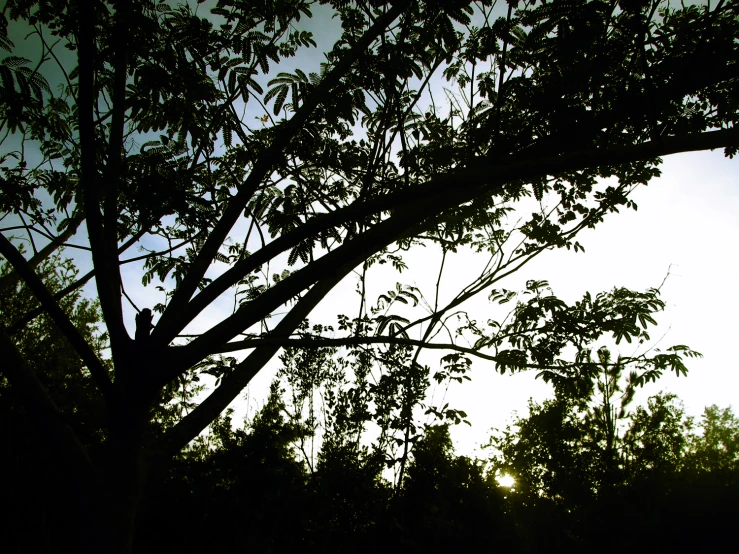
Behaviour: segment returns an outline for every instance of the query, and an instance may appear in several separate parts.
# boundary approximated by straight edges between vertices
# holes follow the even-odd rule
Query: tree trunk
[[[86,527],[81,534],[81,551],[87,553],[132,554],[136,520],[140,506],[149,470],[148,463],[145,459],[141,448],[136,445],[117,444],[111,448],[102,476],[94,490],[89,490],[83,501],[86,515],[85,520]]]

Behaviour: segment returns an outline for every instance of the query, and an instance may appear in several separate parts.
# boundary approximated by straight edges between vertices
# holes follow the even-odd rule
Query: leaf
[[[13,50],[12,49],[14,45],[12,41],[4,34],[0,32],[0,48],[1,48],[9,52]]]
[[[25,75],[19,72],[16,72],[16,82],[18,83],[21,93],[26,96],[31,96],[31,91],[29,86],[28,81]]]
[[[280,88],[278,93],[275,99],[275,103],[273,111],[274,115],[277,116],[281,110],[284,104],[288,91],[288,86],[284,86]]]
[[[17,56],[9,56],[0,61],[0,65],[7,67],[12,67],[17,68],[21,66],[24,66],[31,63],[31,61],[25,58]]]
[[[267,74],[269,71],[269,63],[267,58],[261,50],[257,52],[257,57],[262,73]]]
[[[268,91],[264,98],[264,102],[266,103],[279,94],[283,89],[287,90],[287,87],[284,85],[278,85]]]
[[[250,78],[248,80],[249,85],[259,94],[263,94],[263,89],[254,79]]]
[[[543,197],[543,185],[540,181],[536,181],[532,183],[532,184],[534,195],[537,201],[541,202]]]
[[[0,66],[0,78],[5,89],[10,91],[14,90],[14,81],[12,72],[9,68],[4,66]]]

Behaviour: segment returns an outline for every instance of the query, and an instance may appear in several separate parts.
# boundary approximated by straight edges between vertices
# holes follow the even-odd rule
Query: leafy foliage
[[[223,0],[205,3],[9,0],[0,19],[0,119],[0,251],[14,268],[10,281],[22,280],[36,298],[0,344],[11,361],[2,372],[27,402],[26,409],[50,433],[88,500],[89,551],[133,551],[133,524],[151,469],[162,468],[212,423],[281,348],[285,348],[283,377],[294,393],[289,424],[302,433],[316,428],[315,395],[322,390],[331,404],[323,426],[325,453],[311,468],[360,466],[347,471],[358,492],[376,482],[382,463],[397,469],[392,491],[400,491],[416,446],[430,425],[464,422],[464,411],[426,401],[427,388],[464,380],[473,357],[494,361],[501,372],[535,367],[555,385],[581,373],[590,384],[603,367],[634,366],[633,388],[668,370],[685,373],[683,358],[696,354],[685,347],[608,361],[598,341],[605,336],[646,345],[660,303],[657,293],[617,289],[569,306],[547,292],[546,282],[532,280],[507,318],[479,326],[464,305],[493,287],[496,302],[515,299],[497,283],[538,255],[553,248],[583,249],[576,236],[621,209],[637,209],[629,193],[659,175],[660,155],[721,147],[735,155],[739,24],[735,2],[683,7],[663,2],[507,2],[505,7],[490,1],[254,2]],[[73,381],[81,399],[96,398],[104,414],[79,411],[104,441],[87,442],[51,408],[55,395],[71,406],[51,382],[57,366],[32,379],[35,353],[21,333],[35,332],[40,311],[53,321],[85,366],[68,358],[69,366],[90,372],[88,382]],[[408,270],[406,251],[423,246],[441,256],[435,291],[402,282],[384,295],[367,287],[382,270]],[[89,272],[58,290],[39,268],[63,244],[77,247]],[[339,310],[336,322],[305,323],[310,314],[339,283],[356,273],[359,306]],[[471,250],[489,263],[454,298],[440,293],[443,271]],[[104,350],[89,329],[96,307],[78,315],[65,300],[93,277],[108,344]],[[231,294],[232,311],[213,323],[206,310]],[[371,429],[378,434],[377,448],[362,451],[360,437]],[[428,349],[446,349],[438,372],[426,358]],[[319,65],[312,52],[320,46],[324,55]],[[30,245],[27,256],[17,248],[20,240]],[[618,378],[606,370],[604,384]]]
[[[501,434],[494,435],[489,446],[494,448],[490,472],[512,476],[515,482],[510,498],[511,508],[519,515],[515,526],[527,551],[544,552],[587,551],[609,538],[614,552],[636,541],[647,546],[680,550],[687,545],[711,544],[715,546],[735,538],[736,533],[723,515],[729,492],[737,490],[736,449],[725,446],[737,422],[730,409],[707,408],[698,434],[692,418],[686,416],[676,395],[661,393],[650,397],[645,405],[626,411],[630,394],[627,382],[619,410],[613,410],[617,390],[592,389],[578,397],[565,396],[560,389],[554,398],[539,405],[531,401],[527,417],[519,417]],[[690,518],[692,529],[678,536],[670,531],[679,512]],[[611,531],[616,526],[623,526],[629,532],[615,537]],[[722,459],[710,456],[722,451]]]

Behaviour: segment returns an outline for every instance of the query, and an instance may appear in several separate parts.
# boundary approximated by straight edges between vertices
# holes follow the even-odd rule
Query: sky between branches
[[[689,413],[699,415],[707,404],[738,405],[739,361],[733,353],[739,310],[739,295],[734,288],[739,267],[739,160],[728,160],[720,151],[674,155],[663,160],[662,177],[635,191],[633,197],[640,209],[611,215],[594,230],[584,230],[577,238],[587,252],[558,251],[545,253],[499,285],[509,289],[522,289],[527,279],[547,279],[556,295],[569,303],[579,300],[587,290],[594,294],[622,286],[636,290],[659,286],[669,272],[662,290],[667,309],[656,317],[659,326],[651,334],[655,346],[664,348],[676,344],[686,344],[704,354],[704,359],[688,359],[689,377],[677,379],[672,373],[642,390],[641,399],[662,389],[675,393],[683,400]],[[542,399],[550,395],[550,387],[536,378],[534,370],[513,376],[496,374],[492,363],[474,360],[472,382],[451,388],[445,397],[451,406],[468,412],[472,427],[460,425],[452,432],[460,451],[471,451],[475,444],[485,442],[490,426],[502,427],[515,409],[525,413],[528,397]],[[418,247],[405,256],[409,271],[370,281],[371,298],[394,287],[396,281],[418,285],[426,295],[432,295],[441,253]],[[313,18],[300,21],[313,33],[318,46],[287,62],[285,71],[298,66],[305,72],[316,71],[339,32],[338,22],[317,8]],[[356,278],[349,276],[314,312],[310,319],[332,324],[336,313],[354,313],[343,307],[357,305]],[[486,260],[470,253],[445,270],[442,287],[451,296],[467,283],[474,268],[481,268]],[[278,364],[273,360],[250,386],[250,399],[262,398]],[[444,90],[449,84],[437,79],[433,86],[433,96],[440,110],[448,110]],[[484,320],[489,303],[482,294],[467,309]],[[426,359],[434,372],[440,354],[435,353]],[[619,352],[632,355],[635,347],[623,342]],[[502,1],[493,16],[505,15],[505,5]],[[435,401],[439,402],[445,391],[437,389]]]
[[[499,285],[512,290],[522,289],[528,279],[548,279],[555,295],[570,303],[579,300],[587,290],[594,294],[622,286],[636,290],[659,286],[669,273],[661,293],[667,309],[657,316],[658,327],[651,334],[655,348],[684,343],[704,354],[704,359],[688,359],[689,377],[677,379],[672,373],[645,388],[637,398],[637,402],[663,389],[675,393],[685,402],[688,413],[699,415],[707,404],[737,405],[739,361],[733,354],[736,318],[739,313],[739,296],[733,287],[739,268],[739,171],[738,160],[729,160],[719,151],[675,155],[664,160],[662,177],[635,191],[632,197],[640,209],[608,216],[596,229],[583,231],[577,238],[587,252],[558,251],[545,253]],[[445,397],[452,407],[467,411],[472,427],[461,425],[452,432],[460,452],[471,452],[475,445],[486,441],[490,427],[503,427],[515,409],[525,413],[528,398],[542,399],[550,395],[550,387],[536,378],[534,371],[502,376],[495,373],[492,363],[474,360],[472,382],[450,388]],[[440,261],[440,251],[416,247],[404,257],[410,269],[399,276],[388,270],[384,278],[377,275],[369,281],[370,299],[394,287],[396,281],[417,285],[431,299]],[[279,70],[291,72],[295,68],[316,72],[340,31],[338,21],[330,18],[327,11],[317,7],[312,19],[301,19],[301,27],[312,32],[318,45],[281,65]],[[355,275],[342,282],[311,315],[311,321],[332,324],[338,312],[354,316],[358,305]],[[468,283],[471,274],[485,263],[484,257],[470,253],[456,259],[444,273],[441,292],[452,296]],[[249,386],[250,410],[259,405],[279,363],[275,358]],[[431,88],[440,112],[449,111],[445,90],[451,86],[438,78]],[[483,294],[464,308],[484,320],[490,305]],[[231,313],[225,302],[221,307],[210,311],[206,318],[213,324]],[[424,359],[434,372],[441,354],[436,352]],[[624,343],[617,350],[626,355],[634,354],[634,346]],[[435,404],[440,403],[445,390],[433,390]],[[505,4],[501,1],[493,16],[505,15]],[[256,106],[247,108],[247,120]],[[359,125],[356,141],[363,135]],[[246,409],[242,400],[238,412]],[[529,214],[525,207],[520,217]],[[264,114],[255,110],[254,117]]]
[[[669,271],[669,276],[661,290],[668,309],[657,317],[659,327],[651,333],[654,345],[661,348],[684,343],[704,354],[705,358],[688,360],[689,377],[678,379],[670,374],[644,390],[641,398],[664,389],[676,393],[685,402],[688,412],[698,416],[706,404],[737,405],[739,362],[733,354],[739,301],[734,285],[739,267],[739,249],[735,243],[739,235],[739,160],[727,160],[720,151],[675,155],[664,160],[662,177],[632,194],[640,210],[610,215],[594,230],[584,230],[577,238],[586,250],[585,254],[566,251],[546,252],[499,285],[508,289],[521,290],[528,279],[548,279],[555,295],[570,303],[578,301],[587,290],[594,294],[620,286],[638,290],[659,286]],[[514,410],[525,411],[528,398],[542,399],[550,394],[550,387],[534,377],[534,371],[502,376],[495,373],[492,363],[474,360],[471,383],[451,387],[443,401],[467,412],[473,427],[460,426],[452,432],[461,453],[471,453],[476,443],[485,443],[490,427],[503,427]],[[369,281],[369,302],[395,285],[396,281],[417,285],[427,297],[432,299],[441,253],[430,248],[413,248],[404,258],[410,269],[399,276],[378,268]],[[319,8],[314,11],[314,18],[300,20],[305,29],[312,31],[318,46],[282,64],[274,71],[319,71],[320,65],[339,33],[338,23]],[[334,324],[337,312],[355,317],[359,299],[355,291],[356,277],[351,275],[332,292],[312,315],[310,321]],[[469,253],[457,257],[443,275],[442,294],[455,295],[487,260]],[[236,401],[238,413],[261,405],[279,362],[274,358],[249,386],[250,407],[244,399]],[[141,308],[163,301],[140,288],[140,267],[135,264],[122,267],[127,292]],[[232,313],[232,299],[224,297],[199,318],[192,330],[203,331]],[[465,307],[472,316],[487,319],[490,306],[484,294]],[[433,95],[440,111],[448,110],[444,88],[450,85],[439,80],[433,84]],[[90,269],[90,260],[69,249],[65,254],[73,255],[82,273]],[[250,103],[246,111],[246,120],[264,115],[258,105]],[[435,371],[441,353],[437,351],[423,359]],[[621,343],[619,352],[626,355],[634,354],[633,346]],[[132,330],[135,310],[127,308],[127,323]],[[433,390],[435,404],[441,403],[444,390]],[[232,237],[238,241],[240,229],[235,227]],[[95,293],[92,282],[85,289],[88,294]],[[520,217],[528,215],[525,207]]]

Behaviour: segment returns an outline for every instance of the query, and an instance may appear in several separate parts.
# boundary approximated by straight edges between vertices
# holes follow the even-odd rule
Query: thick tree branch
[[[25,282],[41,304],[45,312],[49,314],[53,322],[66,338],[78,354],[90,371],[106,401],[111,401],[113,392],[112,387],[107,371],[91,347],[56,302],[41,280],[30,267],[18,250],[0,233],[0,252],[13,266],[15,270]]]
[[[157,455],[165,458],[173,456],[183,448],[203,430],[235,399],[251,380],[275,354],[279,349],[280,345],[266,345],[257,349],[239,364],[203,402],[168,432],[157,447]],[[283,318],[273,330],[272,335],[279,336],[289,336],[321,301],[351,270],[346,268],[342,272],[337,271],[335,275],[322,281],[311,288]]]
[[[291,275],[252,301],[245,303],[231,316],[218,324],[181,350],[175,375],[196,363],[325,276],[330,275],[338,268],[350,263],[354,267],[386,246],[408,235],[412,227],[423,228],[426,219],[439,217],[448,209],[478,198],[499,193],[505,184],[515,181],[533,179],[541,176],[650,159],[674,153],[717,148],[739,143],[739,130],[728,129],[692,135],[666,138],[617,148],[588,150],[534,160],[497,164],[482,159],[470,167],[433,179],[426,184],[385,198],[384,210],[394,210],[394,215],[364,233],[359,240],[351,240]],[[371,209],[364,206],[370,202],[353,205],[340,211],[345,215]]]
[[[152,341],[162,346],[168,344],[183,327],[181,323],[181,313],[197,289],[199,284],[233,226],[242,214],[249,200],[279,159],[280,154],[302,128],[314,111],[340,82],[351,69],[358,58],[365,53],[375,39],[384,33],[386,29],[406,8],[408,1],[399,1],[393,8],[379,18],[342,58],[317,86],[291,119],[284,123],[279,133],[268,149],[262,154],[238,192],[230,201],[223,215],[210,234],[152,333]]]
[[[112,98],[113,104],[106,164],[104,171],[104,233],[106,264],[105,272],[108,278],[114,280],[116,288],[120,288],[121,279],[119,267],[118,246],[118,221],[119,211],[118,200],[120,187],[125,133],[127,60],[128,46],[125,41],[128,34],[128,10],[132,8],[128,2],[120,1],[116,6],[113,34],[113,44],[114,52],[113,65],[114,71],[112,87]],[[120,302],[116,302],[115,323],[105,318],[110,333],[110,328],[112,324],[116,329],[115,333],[126,335]]]
[[[489,361],[498,362],[497,356],[486,354],[472,348],[460,346],[452,343],[436,343],[423,340],[392,336],[354,337],[335,338],[317,337],[302,337],[298,338],[277,336],[262,337],[231,342],[218,349],[217,353],[223,353],[236,352],[249,349],[276,345],[283,348],[295,347],[308,348],[339,347],[346,347],[376,344],[387,344],[419,347],[423,349],[431,349],[452,350],[471,355]]]
[[[121,297],[120,274],[118,268],[117,248],[109,249],[106,233],[116,234],[117,220],[117,213],[108,212],[107,217],[113,220],[113,228],[106,230],[102,213],[100,209],[102,184],[98,182],[94,122],[94,54],[96,50],[95,37],[95,17],[94,2],[90,0],[80,0],[78,6],[80,21],[78,38],[79,78],[78,106],[81,159],[81,181],[84,199],[84,210],[89,240],[91,248],[99,299],[109,333],[114,361],[119,353],[125,352],[125,346],[131,342],[123,323]],[[115,183],[106,197],[115,196]],[[123,112],[124,106],[120,105],[116,108]],[[108,199],[106,203],[110,204],[113,200]],[[107,206],[110,210],[115,207]]]
[[[639,99],[629,97],[615,107],[595,116],[598,120],[575,123],[576,127],[567,129],[564,136],[545,137],[543,144],[536,144],[527,149],[495,161],[505,163],[506,159],[527,163],[531,156],[543,157],[560,153],[562,146],[571,143],[571,136],[589,137],[594,128],[611,127],[616,122],[627,118],[642,117],[645,109],[655,103],[680,98],[704,88],[735,78],[739,72],[738,66],[705,70],[705,56],[699,55],[684,61],[683,67],[693,67],[694,71],[676,71],[673,65],[665,64],[654,66],[657,73],[671,75],[671,81],[652,96]],[[173,308],[174,300],[168,309],[179,312],[177,320],[180,331],[220,295],[246,275],[278,255],[317,233],[365,216],[387,210],[403,202],[403,196],[414,197],[425,192],[415,188],[360,203],[356,202],[348,207],[311,219],[297,229],[279,237],[247,259],[240,261],[211,283],[185,306]],[[162,326],[162,320],[166,321],[165,314],[158,325]],[[166,337],[171,340],[175,334]],[[634,113],[635,105],[638,113]]]

